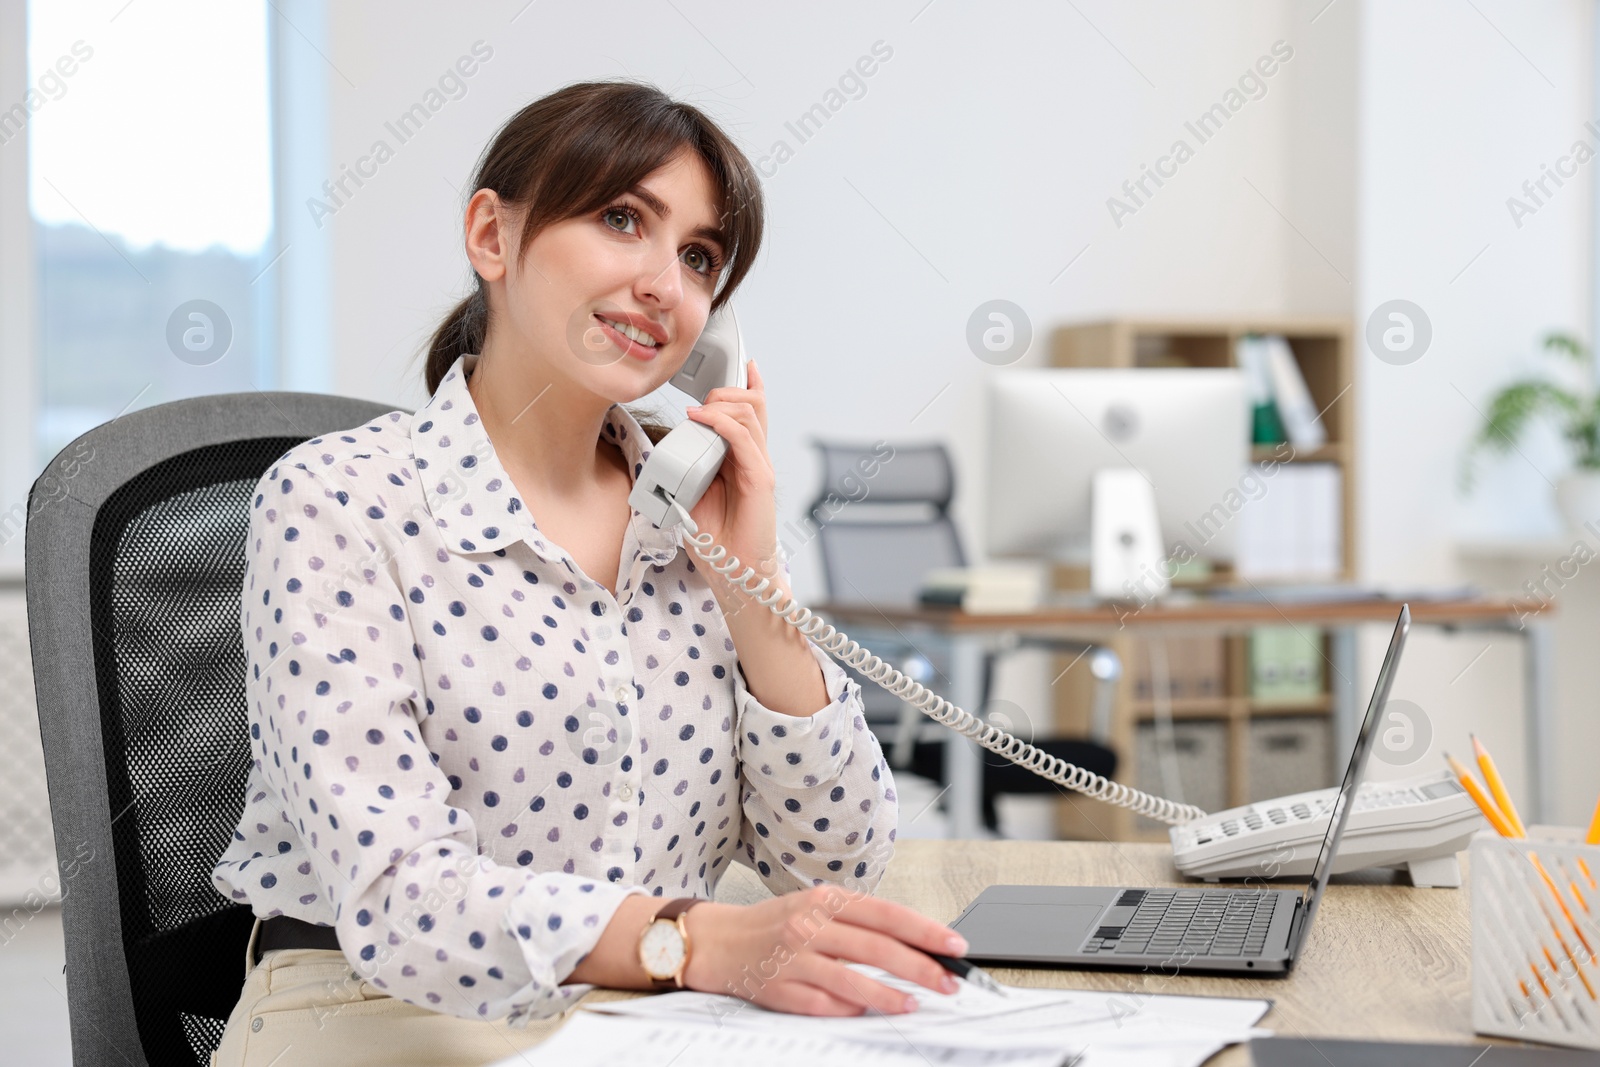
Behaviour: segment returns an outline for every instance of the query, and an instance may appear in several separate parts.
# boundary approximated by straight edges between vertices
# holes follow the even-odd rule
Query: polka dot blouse
[[[397,411],[290,448],[260,480],[253,498],[241,611],[252,757],[242,818],[212,877],[218,891],[264,918],[283,915],[334,928],[348,961],[387,994],[449,1015],[526,1022],[561,1011],[592,987],[563,981],[593,947],[627,894],[709,897],[733,860],[751,866],[774,893],[830,881],[869,891],[879,882],[895,836],[897,803],[887,762],[863,719],[859,685],[813,641],[831,703],[810,718],[776,713],[750,695],[721,611],[692,552],[635,511],[624,538],[613,595],[542,534],[496,457],[465,384],[476,356],[460,358],[415,416]],[[651,443],[628,411],[613,404],[602,427],[637,476]]]

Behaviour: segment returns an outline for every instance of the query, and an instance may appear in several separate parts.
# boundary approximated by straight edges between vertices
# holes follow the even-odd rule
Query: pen
[[[1006,995],[1003,987],[984,971],[966,959],[930,953],[931,957],[948,971],[987,991],[1001,995]]]

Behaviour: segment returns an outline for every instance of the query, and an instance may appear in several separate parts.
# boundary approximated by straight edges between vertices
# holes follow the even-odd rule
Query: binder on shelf
[[[1257,465],[1256,474],[1265,491],[1259,498],[1249,500],[1238,514],[1239,525],[1235,549],[1235,572],[1243,579],[1327,580],[1340,577],[1343,551],[1342,473],[1338,464],[1329,462],[1279,463],[1267,474],[1267,465]]]
[[[1250,696],[1259,703],[1285,704],[1311,703],[1318,701],[1324,693],[1322,630],[1308,627],[1262,627],[1251,631],[1249,638]]]
[[[1275,401],[1288,439],[1296,448],[1315,449],[1327,443],[1327,433],[1302,374],[1286,339],[1282,336],[1273,335],[1262,338]]]
[[[1166,652],[1171,697],[1175,700],[1216,699],[1224,697],[1224,643],[1221,637],[1202,634],[1175,634],[1162,638]],[[1155,697],[1149,638],[1139,637],[1133,642],[1131,667],[1135,699],[1146,702],[1152,701]]]
[[[1253,444],[1277,444],[1287,440],[1283,423],[1275,403],[1271,372],[1268,366],[1264,337],[1252,334],[1239,337],[1235,347],[1235,361],[1244,374],[1251,408]]]

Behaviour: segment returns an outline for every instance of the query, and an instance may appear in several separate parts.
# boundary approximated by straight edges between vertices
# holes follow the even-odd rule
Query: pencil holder
[[[1583,845],[1581,831],[1557,827],[1534,827],[1527,839],[1508,839],[1484,829],[1473,838],[1470,848],[1470,890],[1473,1014],[1474,1029],[1481,1034],[1581,1048],[1600,1049],[1600,923],[1596,921],[1600,906],[1600,846]]]

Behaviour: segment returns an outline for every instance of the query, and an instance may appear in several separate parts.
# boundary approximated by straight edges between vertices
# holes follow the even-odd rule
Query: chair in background
[[[54,458],[30,491],[26,532],[26,594],[33,667],[61,886],[73,1063],[81,1067],[207,1064],[243,987],[244,953],[253,921],[251,908],[222,898],[210,877],[242,814],[250,756],[246,715],[246,664],[239,624],[251,492],[260,476],[288,449],[311,437],[356,427],[393,407],[314,393],[254,392],[188,399],[132,412],[85,433]]]
[[[966,555],[949,510],[955,491],[953,466],[943,444],[893,444],[892,459],[884,460],[876,447],[811,440],[822,458],[823,484],[808,510],[819,543],[825,589],[831,602],[915,608],[924,575],[934,568],[966,566]],[[1095,679],[1091,738],[1023,737],[1037,748],[1108,778],[1115,772],[1117,754],[1108,746],[1115,687],[1121,672],[1120,659],[1108,648],[1070,639],[1014,636],[1006,648],[984,655],[980,706],[966,710],[983,718],[998,657],[1024,647],[1070,654],[1082,653]],[[945,727],[928,720],[923,713],[848,666],[843,667],[861,686],[868,722],[887,744],[890,766],[940,782],[944,781]],[[1009,794],[1054,794],[1060,787],[999,756],[986,753],[982,782],[983,820],[988,829],[998,832],[997,797]],[[870,651],[933,690],[942,673],[930,657],[909,643],[886,642]],[[1016,724],[995,723],[1008,730]]]

